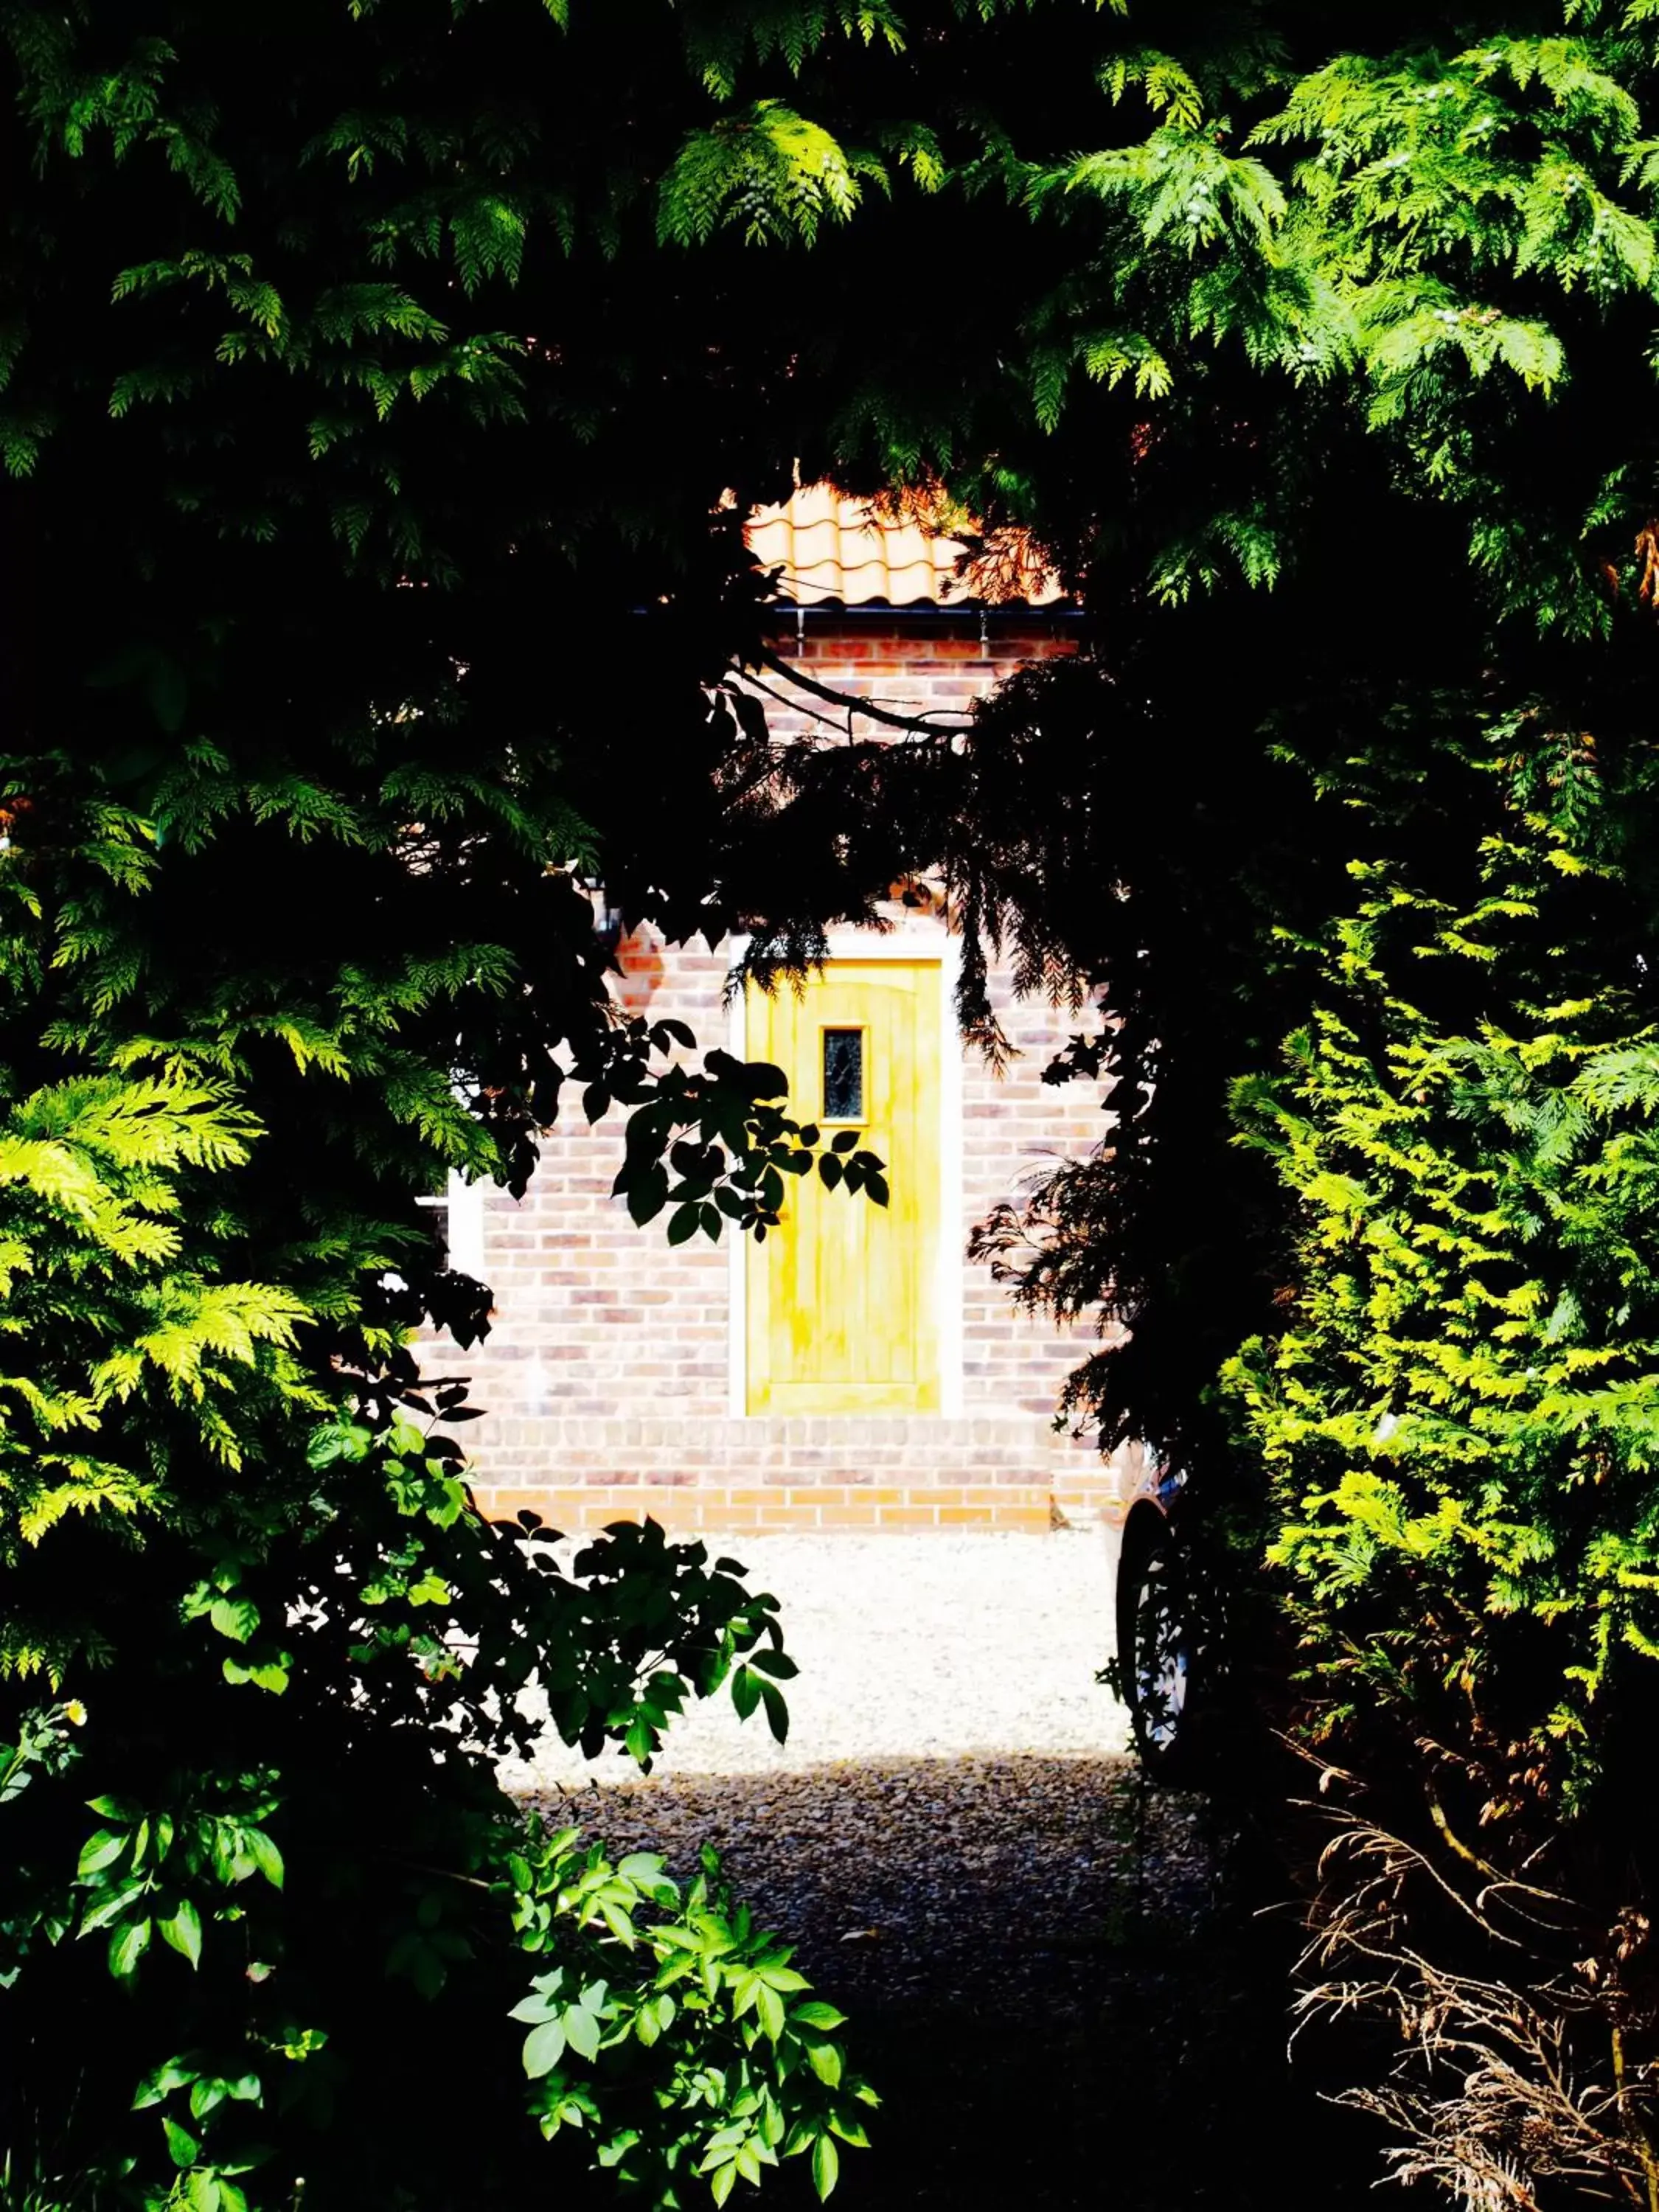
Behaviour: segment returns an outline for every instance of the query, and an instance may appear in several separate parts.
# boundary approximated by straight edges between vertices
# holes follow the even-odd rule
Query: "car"
[[[1195,1619],[1171,1514],[1185,1478],[1137,1442],[1114,1455],[1121,1476],[1119,1494],[1105,1515],[1115,1631],[1115,1654],[1109,1676],[1126,1705],[1135,1748],[1146,1771],[1158,1780],[1173,1784],[1192,1779],[1196,1766],[1200,1696]]]

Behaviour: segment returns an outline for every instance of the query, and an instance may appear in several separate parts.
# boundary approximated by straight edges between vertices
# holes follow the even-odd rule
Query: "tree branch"
[[[958,717],[951,724],[939,724],[924,714],[902,714],[838,690],[800,672],[793,664],[762,647],[756,655],[757,660],[801,690],[840,708],[845,714],[861,715],[884,726],[934,738],[962,733],[971,726],[969,718]]]

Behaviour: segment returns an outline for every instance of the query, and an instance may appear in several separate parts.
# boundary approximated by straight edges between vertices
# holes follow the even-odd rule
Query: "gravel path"
[[[787,1647],[799,1663],[788,1744],[775,1745],[758,1716],[740,1725],[725,1698],[685,1718],[649,1778],[617,1757],[590,1765],[556,1744],[504,1778],[560,1822],[577,1820],[618,1850],[659,1848],[684,1875],[705,1839],[719,1848],[739,1891],[788,1940],[819,1991],[848,2011],[854,2060],[884,2094],[872,2154],[847,2160],[835,2203],[848,2212],[1097,2211],[1333,2212],[1357,2200],[1339,2185],[1321,2113],[1285,2074],[1282,1966],[1260,1963],[1247,1915],[1218,1897],[1218,1850],[1202,1801],[1148,1790],[1127,1752],[1122,1711],[1094,1678],[1107,1656],[1109,1614],[1106,1547],[1098,1534],[708,1538],[780,1600]],[[762,2201],[785,2209],[811,2201],[793,2165]]]
[[[671,1733],[653,1777],[787,1773],[842,1761],[934,1759],[979,1753],[1094,1759],[1123,1754],[1127,1739],[1121,1709],[1094,1678],[1108,1655],[1110,1610],[1104,1538],[1097,1533],[988,1534],[868,1536],[841,1534],[707,1540],[712,1554],[727,1551],[744,1564],[749,1584],[779,1598],[787,1647],[802,1671],[787,1687],[792,1721],[787,1745],[775,1745],[760,1714],[740,1724],[725,1695],[687,1713]],[[524,1793],[554,1785],[639,1782],[631,1761],[616,1754],[592,1765],[553,1739],[532,1765],[504,1770],[509,1786]]]
[[[648,1778],[620,1753],[591,1764],[552,1738],[533,1764],[503,1770],[510,1787],[625,1849],[663,1849],[674,1871],[690,1872],[702,1840],[719,1848],[744,1895],[802,1948],[802,1965],[846,2003],[1064,2002],[1088,1982],[1087,1948],[1121,1917],[1125,1895],[1143,1879],[1148,1820],[1157,1818],[1162,1879],[1201,1889],[1204,1872],[1191,1806],[1150,1801],[1135,1788],[1122,1709],[1095,1678],[1107,1655],[1108,1577],[1104,1540],[1097,1533],[985,1534],[955,1536],[796,1535],[720,1540],[781,1603],[787,1645],[802,1673],[787,1686],[792,1719],[787,1744],[775,1742],[760,1713],[740,1723],[725,1694],[684,1717]]]

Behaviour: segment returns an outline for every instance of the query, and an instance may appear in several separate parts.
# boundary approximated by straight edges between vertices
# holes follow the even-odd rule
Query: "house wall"
[[[609,1191],[622,1154],[622,1114],[590,1127],[578,1119],[549,1133],[538,1176],[522,1201],[496,1192],[483,1199],[483,1265],[496,1297],[493,1334],[465,1358],[486,1418],[474,1427],[475,1480],[484,1509],[502,1516],[528,1507],[567,1530],[647,1511],[670,1527],[754,1530],[824,1527],[1038,1528],[1094,1514],[1115,1477],[1091,1445],[1052,1431],[1059,1388],[1095,1337],[1017,1313],[983,1265],[963,1261],[957,1310],[944,1316],[948,1369],[959,1360],[960,1390],[942,1415],[775,1418],[743,1415],[734,1260],[724,1243],[666,1247],[660,1222],[639,1231]],[[962,1060],[959,1201],[946,1230],[960,1247],[991,1206],[1054,1155],[1085,1152],[1103,1132],[1097,1094],[1085,1086],[1043,1086],[1041,1071],[1079,1021],[1069,1010],[1016,1000],[1006,969],[993,975],[994,999],[1017,1056],[1000,1073],[971,1051]],[[781,630],[778,652],[836,689],[902,707],[961,708],[1015,662],[1069,648],[1060,621],[963,615],[814,617]],[[616,995],[630,1011],[685,1021],[703,1048],[735,1041],[723,994],[735,947],[668,949],[648,931],[623,942]],[[937,919],[894,907],[894,933],[876,944],[947,960],[946,934]],[[805,705],[793,714],[765,701],[779,737],[820,727]]]

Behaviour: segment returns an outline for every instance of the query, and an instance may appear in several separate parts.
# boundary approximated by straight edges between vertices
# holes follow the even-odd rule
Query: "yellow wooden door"
[[[781,1226],[747,1255],[747,1409],[751,1414],[934,1412],[941,1403],[935,1285],[940,1227],[940,971],[938,963],[848,960],[830,963],[798,993],[784,980],[772,994],[750,990],[747,1057],[776,1064],[789,1076],[791,1118],[819,1124],[825,1139],[850,1127],[886,1164],[891,1201],[883,1209],[864,1194],[825,1188],[817,1175],[791,1180]]]

